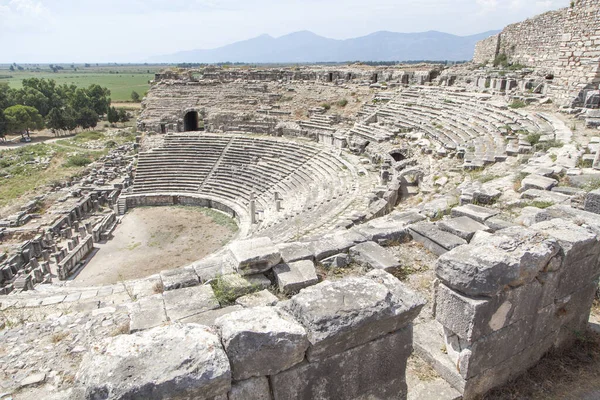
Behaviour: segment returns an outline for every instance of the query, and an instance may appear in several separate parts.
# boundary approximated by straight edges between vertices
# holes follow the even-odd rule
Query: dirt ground
[[[169,269],[183,266],[214,252],[230,241],[235,235],[237,228],[233,220],[216,211],[194,207],[175,207],[151,207],[137,208],[129,211],[114,231],[114,238],[104,243],[96,243],[93,257],[74,278],[73,286],[84,286],[113,284],[123,280],[138,279]]]

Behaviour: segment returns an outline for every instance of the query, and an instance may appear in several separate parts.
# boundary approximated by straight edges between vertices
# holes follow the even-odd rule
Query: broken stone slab
[[[451,214],[453,218],[464,216],[468,217],[476,221],[484,224],[486,220],[487,220],[501,213],[497,210],[496,210],[471,204],[464,205],[453,208]]]
[[[349,253],[353,260],[353,261],[362,266],[367,266],[376,269],[380,269],[389,272],[397,269],[401,266],[393,254],[375,242],[369,241],[356,245],[350,249]]]
[[[95,346],[84,357],[76,377],[77,385],[83,390],[86,399],[129,398],[157,399],[174,398],[192,398],[205,399],[226,394],[231,387],[231,373],[229,361],[215,332],[209,328],[194,324],[174,324],[129,335],[121,335],[107,339]]]
[[[412,327],[408,326],[403,329],[386,335],[378,339],[358,346],[343,352],[334,354],[330,357],[300,364],[292,368],[270,377],[274,399],[279,400],[349,399],[406,399],[406,390],[405,374],[407,359],[412,351]]]
[[[248,275],[266,272],[281,261],[281,255],[279,251],[273,244],[270,238],[264,237],[250,239],[237,241],[229,245],[229,249],[231,257],[235,265],[236,270],[242,275]]]
[[[190,316],[215,309],[219,308],[220,306],[210,285],[202,285],[191,287],[168,291],[163,294],[166,313],[170,321],[177,321]]]
[[[216,281],[220,291],[224,292],[228,298],[238,298],[247,294],[265,289],[271,286],[271,281],[265,276],[261,274],[243,276],[236,274],[230,274],[219,277]]]
[[[469,296],[490,296],[499,293],[506,285],[515,286],[526,284],[531,281],[548,266],[552,258],[558,254],[559,248],[557,241],[541,233],[520,227],[510,227],[493,234],[479,232],[474,236],[470,244],[456,248],[440,257],[436,264],[436,276],[449,287]]]
[[[560,204],[558,205],[554,205],[545,209],[540,211],[536,216],[535,223],[549,220],[557,218],[570,221],[576,225],[592,230],[596,235],[600,235],[600,215],[590,212],[570,207],[570,206]]]
[[[309,344],[306,330],[286,312],[280,309],[272,307],[256,307],[234,312],[219,318],[215,322],[220,332],[223,345],[231,363],[232,369],[232,376],[234,380],[242,380],[254,377],[272,375],[290,368],[302,361]]]
[[[443,220],[438,222],[437,226],[444,231],[448,232],[463,239],[467,241],[467,242],[471,240],[474,234],[478,231],[490,232],[491,230],[489,227],[474,220],[466,216],[465,216],[455,218]]]
[[[273,306],[278,302],[278,298],[273,294],[269,291],[267,289],[254,293],[249,294],[236,299],[235,303],[244,307],[245,308],[257,307],[262,306]]]
[[[584,204],[584,210],[590,212],[597,214],[600,214],[600,189],[591,191],[586,194]]]
[[[444,215],[449,214],[452,207],[459,203],[459,199],[453,196],[445,196],[433,200],[429,202],[425,203],[419,205],[419,210],[420,214],[430,218],[438,218]]]
[[[408,232],[408,226],[415,223],[423,221],[426,217],[414,211],[400,212],[395,211],[387,216],[375,219],[354,228],[353,229],[369,240],[383,245],[387,245],[391,243],[401,243],[410,240],[410,236]]]
[[[556,204],[564,203],[570,201],[570,196],[565,195],[554,191],[548,191],[536,189],[528,189],[520,195],[522,199],[534,200]]]
[[[364,343],[401,328],[409,323],[417,316],[424,304],[424,300],[391,275],[381,270],[370,271],[365,277],[355,277],[334,281],[325,281],[305,289],[287,301],[278,305],[295,317],[308,331],[308,338],[311,345],[307,354],[309,361],[320,360]]]
[[[219,276],[235,272],[234,268],[229,266],[232,262],[227,262],[229,258],[221,255],[212,255],[214,256],[209,256],[201,260],[196,261],[189,266],[194,269],[196,274],[202,283],[206,282]]]
[[[279,290],[285,293],[292,293],[304,288],[318,283],[315,267],[313,262],[309,260],[302,260],[300,261],[276,265],[273,270]]]
[[[546,177],[540,175],[532,174],[524,178],[521,182],[521,187],[519,191],[522,192],[526,191],[530,189],[536,189],[548,191],[558,184],[558,181],[554,179]]]
[[[284,263],[297,261],[304,260],[314,260],[314,255],[310,247],[310,243],[296,242],[291,243],[282,243],[277,245],[277,247],[281,253],[281,257]]]
[[[467,244],[466,240],[438,228],[434,223],[422,222],[410,226],[410,232],[412,237],[416,242],[420,243],[430,251],[437,255],[441,255],[451,250],[456,247]]]
[[[357,244],[367,241],[365,237],[357,232],[351,231],[343,231],[341,232],[337,232],[333,234],[326,235],[320,240],[311,242],[311,248],[316,261],[319,261],[339,253],[347,252],[352,247]]]
[[[228,400],[271,400],[270,386],[267,377],[257,377],[241,381],[234,382],[228,395]]]
[[[321,263],[324,267],[329,268],[343,268],[349,265],[350,261],[350,257],[348,254],[344,253],[340,253],[325,259],[321,261]]]
[[[188,324],[189,323],[208,326],[214,326],[216,320],[220,317],[236,311],[239,311],[243,309],[243,307],[239,305],[234,305],[197,314],[191,316],[183,319],[179,322]]]
[[[179,268],[171,270],[161,271],[160,274],[164,290],[167,291],[188,287],[195,286],[200,283],[198,276],[193,268]]]
[[[131,320],[130,325],[130,330],[132,333],[153,328],[164,324],[168,322],[162,295],[158,294],[153,296],[147,297],[128,305]]]
[[[29,375],[20,382],[19,385],[20,387],[24,387],[36,385],[40,384],[45,382],[46,378],[46,374],[42,372],[38,373],[37,373]]]

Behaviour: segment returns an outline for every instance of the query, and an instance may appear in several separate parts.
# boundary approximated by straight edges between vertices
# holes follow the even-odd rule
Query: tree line
[[[22,88],[18,89],[11,88],[6,84],[0,84],[0,138],[9,133],[21,133],[25,131],[42,129],[46,127],[54,132],[61,131],[71,131],[79,127],[85,129],[96,127],[101,116],[117,111],[111,106],[110,90],[97,84],[93,84],[86,88],[80,88],[72,84],[57,85],[55,81],[50,79],[29,78],[22,81]],[[126,113],[117,112],[117,116],[126,118]],[[114,115],[110,118],[114,120]]]

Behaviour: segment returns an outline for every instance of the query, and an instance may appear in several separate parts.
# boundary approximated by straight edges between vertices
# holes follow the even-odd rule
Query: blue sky
[[[356,37],[382,30],[398,32],[417,32],[435,30],[461,35],[468,35],[501,28],[510,23],[516,22],[546,11],[568,6],[569,0],[101,0],[0,0],[0,63],[21,62],[139,62],[150,56],[172,53],[183,50],[213,48],[266,33],[276,37],[300,30],[309,30],[320,35],[337,39]]]

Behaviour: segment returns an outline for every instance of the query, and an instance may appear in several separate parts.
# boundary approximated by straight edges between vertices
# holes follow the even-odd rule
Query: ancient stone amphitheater
[[[600,275],[600,137],[595,136],[600,125],[600,8],[595,0],[578,0],[572,6],[516,24],[477,45],[473,62],[457,66],[427,65],[317,67],[169,69],[157,75],[139,116],[136,144],[114,150],[86,176],[64,189],[67,194],[45,217],[35,216],[37,233],[1,259],[0,398],[89,399],[475,399],[525,373],[549,352],[571,348],[595,324],[590,315]],[[235,240],[209,256],[146,278],[98,287],[77,287],[70,281],[94,253],[94,243],[107,240],[132,208],[183,205],[211,208],[235,218],[239,227]],[[25,210],[2,221],[4,238],[23,235],[34,211]],[[421,379],[413,366],[417,359],[433,367],[433,378]],[[575,398],[593,398],[594,393],[573,391]],[[97,211],[106,204],[111,212]]]

